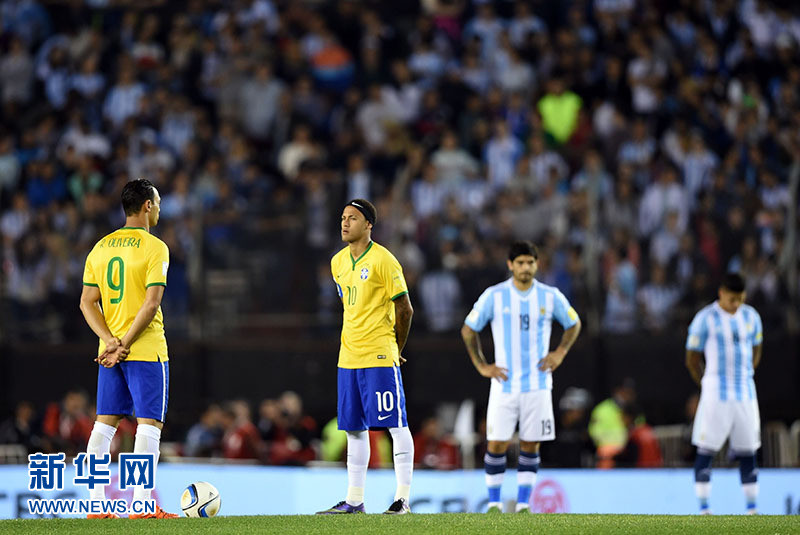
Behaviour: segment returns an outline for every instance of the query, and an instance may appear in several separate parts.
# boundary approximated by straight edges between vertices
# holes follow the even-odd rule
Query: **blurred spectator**
[[[656,229],[663,225],[667,214],[673,211],[677,216],[677,228],[681,233],[687,228],[688,220],[688,212],[686,191],[677,181],[677,174],[674,168],[667,166],[658,175],[657,181],[648,186],[644,193],[640,206],[639,219],[639,230],[646,237],[650,237]]]
[[[443,268],[437,269],[433,266],[428,266],[428,270],[419,281],[419,294],[428,328],[434,332],[448,331],[457,328],[463,320],[460,313],[461,309],[461,291],[458,279],[453,271]]]
[[[211,404],[206,409],[201,416],[199,421],[192,426],[187,433],[183,448],[183,455],[190,457],[210,457],[217,453],[220,449],[222,410],[217,404]]]
[[[0,61],[0,97],[7,112],[10,116],[17,106],[25,105],[31,100],[34,69],[34,65],[31,57],[26,49],[24,42],[19,37],[13,36],[9,42],[8,53]]]
[[[128,117],[135,116],[140,110],[140,104],[145,92],[143,86],[136,81],[134,68],[130,64],[125,64],[120,69],[116,84],[110,90],[104,104],[104,114],[106,118],[110,120],[113,126],[118,129],[121,128],[123,124]]]
[[[266,453],[266,447],[262,440],[256,427],[251,420],[249,404],[242,400],[228,402],[222,411],[221,420],[223,432],[222,445],[223,456],[227,459],[249,459],[264,460]]]
[[[665,267],[657,263],[653,263],[650,272],[650,280],[637,291],[637,300],[642,311],[642,323],[645,328],[655,332],[661,332],[670,324],[672,315],[681,295],[680,289],[667,280],[667,273]]]
[[[49,404],[46,408],[42,424],[42,432],[44,440],[49,444],[50,451],[63,452],[68,456],[73,456],[85,449],[93,426],[93,417],[89,413],[88,399],[83,391],[73,390],[66,393],[61,403],[54,402]]]
[[[556,143],[563,144],[567,142],[577,127],[578,113],[582,106],[582,101],[580,97],[566,88],[564,79],[556,74],[547,84],[547,92],[537,104],[537,108],[542,117],[542,124],[545,131]]]
[[[19,444],[24,446],[30,455],[43,450],[43,445],[36,424],[36,415],[34,407],[29,401],[20,401],[16,406],[13,417],[0,424],[0,444]]]
[[[575,468],[588,467],[593,465],[594,448],[588,432],[589,418],[589,409],[591,405],[591,395],[586,389],[575,387],[568,387],[558,402],[558,409],[556,439],[551,442],[542,443],[542,454],[552,466],[568,468]]]
[[[626,378],[617,385],[612,392],[612,396],[595,406],[591,413],[588,429],[590,436],[596,447],[598,468],[608,468],[613,466],[613,456],[623,449],[628,439],[628,429],[623,414],[624,407],[634,403],[636,399],[635,382],[630,378]]]
[[[663,459],[659,443],[651,427],[643,420],[637,407],[633,405],[626,405],[623,410],[623,419],[628,430],[628,437],[624,448],[613,456],[613,461],[617,466],[624,467],[647,468],[659,468],[663,466]]]
[[[270,464],[285,465],[303,465],[316,458],[316,451],[311,443],[317,432],[316,422],[309,416],[303,412],[302,399],[294,392],[288,391],[283,393],[277,401],[278,412],[274,416],[273,427],[269,433],[271,442],[269,448],[269,458]]]
[[[458,447],[453,438],[443,433],[441,425],[437,417],[429,417],[423,420],[419,430],[414,436],[414,462],[417,467],[444,470],[460,468],[460,459]]]

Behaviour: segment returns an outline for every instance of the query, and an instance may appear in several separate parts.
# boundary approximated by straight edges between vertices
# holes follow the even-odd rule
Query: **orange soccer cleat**
[[[178,518],[179,514],[169,513],[163,510],[160,506],[156,506],[156,512],[147,514],[130,514],[129,517],[131,519],[152,519],[150,518],[159,519],[174,518]]]

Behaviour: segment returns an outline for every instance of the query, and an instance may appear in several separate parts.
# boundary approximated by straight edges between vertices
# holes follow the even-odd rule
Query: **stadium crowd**
[[[254,405],[243,399],[208,404],[196,421],[184,429],[171,431],[175,440],[164,447],[165,458],[221,459],[271,465],[302,466],[314,461],[333,463],[345,462],[346,433],[338,429],[336,417],[322,425],[304,411],[303,399],[294,391],[286,391],[274,398],[267,398]],[[547,466],[572,467],[664,467],[660,444],[636,402],[637,393],[631,378],[613,388],[611,396],[592,407],[592,395],[583,388],[569,387],[556,404],[558,434],[555,441],[543,444]],[[18,402],[13,415],[0,423],[0,445],[16,444],[22,447],[24,454],[36,452],[64,452],[71,457],[82,451],[89,438],[95,413],[88,395],[80,389],[71,389],[60,400],[49,403],[40,411],[29,401]],[[462,431],[456,430],[454,408],[443,405],[423,418],[414,430],[415,464],[418,468],[444,470],[458,469],[483,458],[486,450],[484,413]],[[391,442],[386,429],[370,430],[371,454],[369,464],[373,467],[392,466]],[[679,457],[669,459],[670,465],[691,464],[693,451],[690,442],[690,433],[698,399],[696,393],[688,401]],[[111,445],[111,457],[132,449],[136,427],[132,417],[122,419]],[[10,461],[0,450],[0,464]]]
[[[260,254],[265,260],[257,274],[271,288],[257,287],[252,312],[276,309],[333,314],[337,303],[326,262],[339,246],[336,228],[342,202],[355,196],[374,199],[380,215],[375,238],[389,246],[400,260],[429,330],[455,329],[480,291],[503,277],[506,246],[512,238],[534,239],[542,248],[538,278],[559,287],[580,311],[596,306],[596,323],[611,332],[666,329],[712,299],[719,275],[730,268],[744,272],[751,301],[768,321],[783,323],[797,261],[788,215],[797,198],[789,189],[792,162],[800,147],[800,12],[793,4],[758,0],[681,1],[605,0],[562,2],[423,0],[416,2],[239,0],[235,1],[51,2],[4,0],[0,3],[0,229],[2,240],[3,337],[65,340],[87,332],[77,315],[53,314],[77,303],[84,257],[97,238],[124,221],[118,203],[120,188],[130,178],[145,176],[159,187],[163,201],[158,235],[171,247],[171,270],[164,308],[173,326],[180,326],[193,296],[191,258],[204,267],[239,267]]]

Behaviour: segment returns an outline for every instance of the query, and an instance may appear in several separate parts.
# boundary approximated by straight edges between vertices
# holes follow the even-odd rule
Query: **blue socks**
[[[695,479],[695,490],[699,503],[700,513],[709,513],[709,507],[708,502],[710,494],[710,486],[711,466],[713,458],[713,452],[698,449],[697,455],[694,467]]]
[[[749,452],[738,456],[740,467],[740,476],[743,492],[745,494],[746,502],[747,512],[752,514],[756,512],[756,503],[758,492],[757,478],[758,474],[757,461],[755,453]]]
[[[538,453],[529,453],[521,451],[519,456],[518,465],[518,495],[517,502],[518,506],[522,505],[527,506],[530,499],[532,488],[535,483],[540,463],[540,457]]]
[[[500,496],[502,484],[506,467],[506,457],[505,453],[501,454],[495,454],[487,452],[484,458],[485,468],[486,475],[485,475],[489,496],[489,504],[499,504],[501,500]]]

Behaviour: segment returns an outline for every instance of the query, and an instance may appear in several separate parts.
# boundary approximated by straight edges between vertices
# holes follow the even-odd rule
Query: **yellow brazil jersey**
[[[399,365],[399,353],[395,335],[395,312],[394,299],[409,293],[399,262],[385,247],[371,241],[364,253],[357,259],[352,258],[348,245],[331,259],[331,271],[344,307],[341,341],[338,367],[356,369]]]
[[[169,258],[169,250],[165,243],[142,228],[136,227],[124,227],[100,239],[86,258],[83,285],[96,286],[100,289],[103,314],[112,334],[120,339],[129,329],[137,313],[144,302],[147,288],[156,285],[166,286]],[[161,308],[159,307],[155,317],[132,344],[127,361],[168,361],[168,355]],[[101,339],[99,353],[104,350],[105,344]]]

